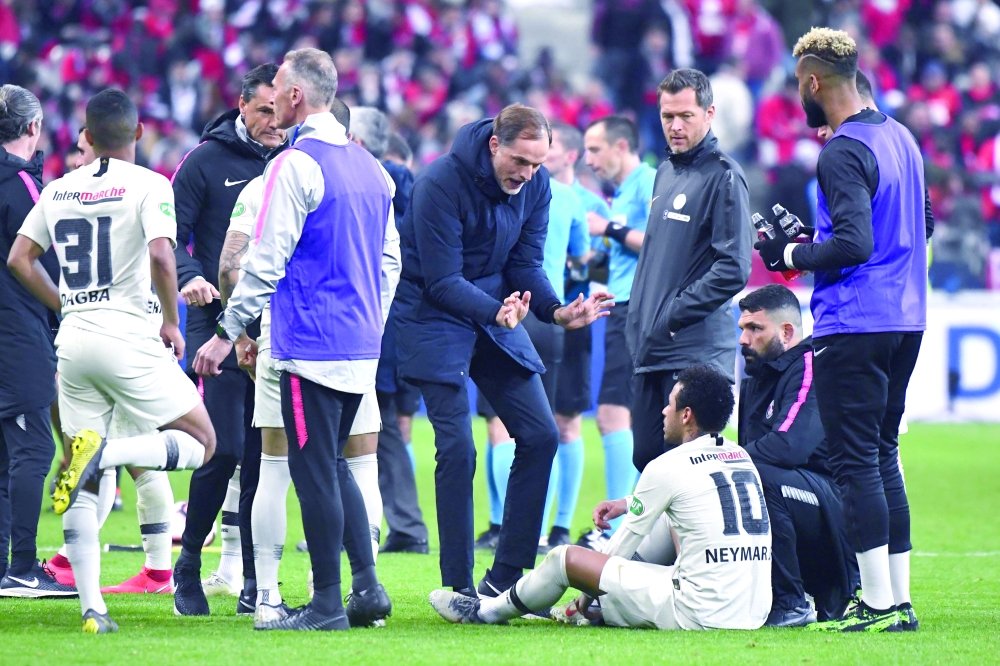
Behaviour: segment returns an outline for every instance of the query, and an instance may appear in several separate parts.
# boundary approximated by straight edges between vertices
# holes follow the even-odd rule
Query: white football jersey
[[[234,206],[228,231],[243,233],[250,237],[250,249],[246,252],[249,253],[256,244],[259,234],[256,229],[257,217],[263,201],[264,177],[261,175],[253,179],[243,188]],[[268,302],[261,313],[261,327],[270,326],[270,308]]]
[[[149,333],[148,305],[151,283],[148,243],[163,236],[175,244],[176,228],[173,191],[169,182],[164,176],[134,164],[116,159],[101,158],[51,183],[44,189],[38,202],[26,219],[19,232],[45,248],[54,245],[61,267],[59,286],[64,324],[108,334]]]
[[[706,435],[670,450],[649,463],[641,475],[633,495],[626,498],[628,509],[621,527],[640,538],[650,533],[660,515],[665,513],[678,538],[679,548],[674,585],[675,610],[703,627],[753,629],[760,627],[766,619],[771,607],[771,535],[768,515],[759,476],[748,454],[732,441]]]

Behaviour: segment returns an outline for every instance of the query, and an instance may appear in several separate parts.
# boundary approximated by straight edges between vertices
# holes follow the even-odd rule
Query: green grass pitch
[[[918,634],[828,636],[797,630],[662,632],[598,628],[573,628],[537,621],[517,621],[506,627],[452,626],[439,619],[427,602],[427,594],[440,584],[437,555],[384,555],[378,561],[379,574],[395,603],[388,627],[331,634],[289,634],[253,631],[251,619],[234,617],[235,599],[211,599],[211,618],[175,618],[170,596],[109,596],[106,603],[122,630],[117,634],[97,637],[81,633],[78,600],[0,600],[0,665],[43,664],[300,664],[655,664],[847,664],[1000,663],[1000,425],[913,425],[901,443],[913,518],[912,592],[922,625]],[[282,592],[292,606],[306,602],[307,557],[293,548],[303,535],[293,492],[289,502],[288,545],[281,568]],[[592,421],[585,422],[587,466],[573,531],[574,537],[589,524],[589,511],[604,495],[600,438]],[[432,434],[428,421],[417,419],[414,428],[422,506],[436,547]],[[111,514],[101,534],[102,543],[140,544],[131,479],[122,484],[126,511]],[[140,570],[142,553],[104,553],[101,583],[114,584]],[[51,557],[61,542],[61,520],[45,511],[40,524],[40,557]],[[481,469],[476,478],[477,531],[487,524],[486,492]],[[173,474],[175,499],[187,497],[187,475]],[[492,557],[477,553],[476,576],[481,577]],[[218,553],[205,553],[205,576],[218,561]],[[479,443],[486,438],[480,421],[476,434]]]

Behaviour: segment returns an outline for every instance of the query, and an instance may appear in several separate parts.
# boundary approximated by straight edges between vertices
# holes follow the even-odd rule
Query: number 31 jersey
[[[55,245],[61,271],[59,287],[64,324],[111,335],[154,333],[147,315],[147,301],[151,291],[150,263],[148,245],[151,240],[163,237],[175,244],[176,228],[173,192],[169,181],[163,176],[145,168],[117,159],[101,158],[50,183],[43,191],[39,200],[18,232],[45,248]]]
[[[748,454],[734,442],[706,435],[670,450],[649,463],[641,475],[633,495],[627,498],[628,511],[621,527],[640,537],[649,534],[660,515],[665,512],[677,536],[679,547],[674,579],[676,611],[704,627],[757,629],[765,620],[771,607],[771,535],[768,515],[759,476]]]

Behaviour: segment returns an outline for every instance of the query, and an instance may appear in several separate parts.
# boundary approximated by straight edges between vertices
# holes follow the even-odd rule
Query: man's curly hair
[[[858,55],[857,46],[853,38],[844,31],[821,27],[813,27],[810,31],[800,38],[793,49],[793,55],[798,58],[807,57],[817,58],[831,68],[836,75],[850,78],[856,74],[858,66]]]
[[[681,387],[676,397],[675,407],[678,412],[689,406],[700,429],[704,432],[718,434],[724,429],[733,412],[735,402],[731,383],[721,372],[711,366],[697,365],[686,369],[679,374],[677,382]]]

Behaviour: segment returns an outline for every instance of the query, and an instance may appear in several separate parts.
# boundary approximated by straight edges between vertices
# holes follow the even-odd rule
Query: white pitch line
[[[996,557],[1000,556],[1000,551],[973,552],[965,553],[940,553],[915,551],[911,554],[918,557]]]

